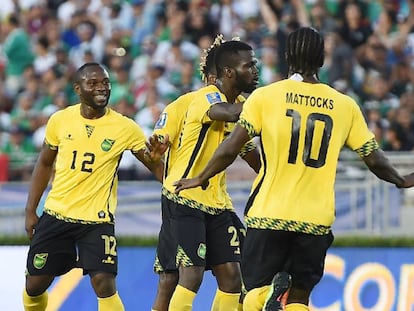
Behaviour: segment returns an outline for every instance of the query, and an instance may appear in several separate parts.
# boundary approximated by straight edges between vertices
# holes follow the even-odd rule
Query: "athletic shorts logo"
[[[33,264],[36,269],[42,269],[45,265],[47,260],[48,254],[49,253],[42,253],[38,254],[35,254],[33,261]]]
[[[115,263],[111,256],[106,257],[108,258],[102,260],[102,263],[109,264],[113,264],[111,265],[115,264]]]
[[[200,243],[199,247],[198,248],[197,253],[200,258],[205,259],[206,255],[206,245],[204,243]]]
[[[115,140],[110,139],[106,139],[102,142],[101,147],[103,151],[109,151],[112,147],[115,142]]]

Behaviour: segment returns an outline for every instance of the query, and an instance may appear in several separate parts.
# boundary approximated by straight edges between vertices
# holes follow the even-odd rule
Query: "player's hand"
[[[170,146],[169,137],[168,135],[165,136],[162,142],[161,141],[158,135],[154,134],[153,135],[149,137],[148,141],[146,143],[146,147],[145,154],[152,162],[156,162],[160,161],[163,155],[169,147]]]
[[[410,173],[412,174],[406,175],[404,177],[404,181],[403,185],[399,186],[396,187],[401,188],[409,188],[414,186],[414,173]]]
[[[175,189],[175,193],[177,194],[181,191],[186,189],[195,188],[201,186],[203,190],[206,190],[209,184],[208,180],[206,181],[204,181],[197,177],[190,179],[182,179],[178,181],[174,182]]]
[[[37,212],[28,212],[26,209],[25,220],[25,228],[27,235],[30,240],[32,240],[34,232],[35,232],[35,227],[37,224],[39,220],[39,218],[36,213]]]

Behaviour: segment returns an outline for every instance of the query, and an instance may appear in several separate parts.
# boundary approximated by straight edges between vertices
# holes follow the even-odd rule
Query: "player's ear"
[[[80,95],[80,84],[76,82],[74,83],[73,84],[73,88],[76,94],[79,95]]]
[[[223,68],[224,73],[227,77],[231,77],[232,73],[232,69],[233,70],[231,67],[227,67],[227,66]]]

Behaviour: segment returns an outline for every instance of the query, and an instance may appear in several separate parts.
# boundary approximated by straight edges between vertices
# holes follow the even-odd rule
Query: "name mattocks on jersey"
[[[207,99],[210,104],[214,104],[222,102],[219,92],[216,92],[212,93],[206,94]]]
[[[300,105],[323,108],[332,110],[334,107],[334,100],[329,98],[325,98],[306,95],[289,92],[290,93],[286,93],[286,103],[290,103]]]
[[[160,116],[158,120],[155,125],[155,129],[160,129],[164,127],[165,127],[167,120],[167,113],[163,112]]]

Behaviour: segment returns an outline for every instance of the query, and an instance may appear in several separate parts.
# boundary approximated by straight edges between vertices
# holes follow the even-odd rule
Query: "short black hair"
[[[224,67],[230,67],[235,68],[238,64],[239,57],[238,53],[241,51],[250,51],[254,49],[248,44],[244,42],[237,40],[232,40],[224,42],[216,49],[214,57],[214,61],[216,65],[217,76],[219,77],[222,75]]]
[[[74,83],[81,83],[82,78],[83,79],[85,71],[89,68],[95,66],[97,66],[103,69],[104,70],[106,70],[104,66],[103,66],[99,63],[94,62],[84,63],[81,67],[79,67],[75,74],[74,79]]]
[[[287,42],[287,47],[286,58],[289,68],[289,74],[298,73],[304,75],[310,75],[317,74],[320,67],[322,67],[324,60],[324,38],[318,31],[311,27],[302,27],[292,32],[288,35]]]

